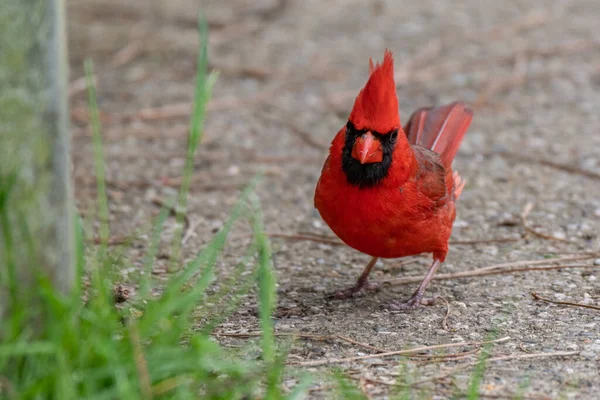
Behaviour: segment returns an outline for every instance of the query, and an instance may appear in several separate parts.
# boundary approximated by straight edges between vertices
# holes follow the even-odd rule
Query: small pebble
[[[498,254],[498,247],[492,246],[487,246],[484,251],[487,254],[491,256],[494,256]]]
[[[469,224],[467,221],[456,219],[453,226],[456,228],[464,228],[469,226]]]
[[[227,170],[227,174],[230,176],[234,176],[239,175],[240,171],[240,167],[237,165],[231,165]]]
[[[467,309],[467,305],[463,302],[455,301],[453,301],[452,300],[451,305],[459,307],[465,309]]]
[[[586,348],[586,349],[600,354],[600,339],[598,339],[594,341],[595,342]]]
[[[586,359],[590,360],[596,358],[596,354],[594,352],[588,351],[582,351],[580,354],[580,356]]]
[[[567,296],[563,293],[555,293],[554,296],[557,299],[562,301],[562,300],[566,299]]]

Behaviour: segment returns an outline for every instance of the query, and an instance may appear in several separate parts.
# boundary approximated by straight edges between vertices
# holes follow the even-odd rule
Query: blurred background
[[[313,207],[312,195],[331,139],[345,123],[356,94],[367,79],[369,58],[380,61],[386,48],[393,51],[401,117],[404,123],[415,108],[459,100],[472,104],[476,113],[454,165],[468,182],[460,200],[453,240],[510,238],[506,243],[490,243],[452,248],[443,270],[450,272],[540,255],[599,249],[600,201],[600,32],[597,0],[549,1],[541,0],[475,1],[319,0],[223,1],[77,0],[68,3],[71,78],[70,91],[76,197],[80,211],[85,214],[95,197],[89,117],[82,64],[87,57],[94,60],[105,151],[113,237],[128,235],[158,213],[157,203],[177,190],[184,161],[198,47],[197,16],[201,11],[208,19],[210,69],[220,71],[208,110],[205,136],[197,154],[188,214],[190,229],[184,252],[192,255],[221,226],[241,188],[260,170],[267,174],[258,189],[269,233],[289,235],[331,235]],[[440,332],[423,328],[438,324],[435,311],[422,311],[412,323],[403,317],[373,314],[374,303],[409,295],[411,288],[345,304],[323,305],[322,293],[351,284],[368,258],[350,249],[309,241],[275,240],[274,249],[281,308],[290,312],[276,325],[283,329],[300,325],[312,331],[355,332],[369,338],[375,330],[400,332],[403,341],[433,338]],[[519,337],[534,337],[531,349],[558,348],[571,339],[580,347],[590,338],[568,339],[590,330],[568,318],[545,318],[531,312],[528,291],[533,288],[563,294],[573,289],[600,297],[600,289],[581,274],[555,275],[550,274],[435,283],[432,291],[467,305],[454,334],[474,341],[486,338],[485,323],[498,313],[490,301],[500,304],[507,298],[520,300],[503,319]],[[565,364],[550,363],[531,373],[544,392],[558,390],[568,377]],[[408,271],[387,260],[373,276],[382,280]],[[229,323],[235,326],[254,323],[251,303]],[[526,208],[530,223],[540,235],[524,237],[519,217]],[[584,381],[592,385],[593,364],[582,362],[576,367]],[[398,338],[387,335],[375,340],[397,347]],[[554,333],[537,341],[534,326]],[[422,273],[426,260],[406,269],[414,274]],[[224,260],[219,273],[227,274],[232,265]],[[165,272],[163,259],[154,271],[157,276]],[[502,379],[518,379],[514,368]]]
[[[267,226],[276,230],[298,229],[298,224],[321,225],[312,205],[312,193],[330,141],[346,120],[355,96],[367,78],[368,59],[381,60],[385,47],[394,52],[401,118],[404,123],[415,108],[459,99],[470,103],[477,113],[454,165],[469,181],[459,219],[471,220],[485,232],[491,219],[517,215],[528,200],[546,204],[546,210],[536,207],[533,211],[557,216],[540,220],[548,230],[562,236],[592,233],[592,223],[581,220],[583,215],[598,216],[600,205],[583,187],[590,183],[589,178],[574,184],[571,178],[579,179],[547,165],[555,162],[596,176],[600,173],[598,124],[600,61],[595,1],[419,1],[232,1],[81,0],[68,3],[72,114],[77,197],[80,203],[93,196],[94,180],[91,176],[91,144],[82,61],[90,57],[95,63],[113,214],[118,231],[146,220],[149,199],[176,185],[184,159],[198,45],[197,14],[203,12],[210,27],[209,66],[220,73],[208,111],[205,139],[199,150],[190,207],[200,211],[198,226],[218,226],[238,188],[260,169],[267,172],[265,197]],[[567,220],[583,222],[568,229]]]

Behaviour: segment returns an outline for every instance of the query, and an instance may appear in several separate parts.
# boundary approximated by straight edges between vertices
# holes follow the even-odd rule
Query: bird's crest
[[[357,129],[365,129],[372,130],[379,133],[387,133],[400,127],[400,121],[394,76],[393,57],[390,51],[386,50],[384,56],[383,63],[374,65],[370,58],[369,65],[370,76],[367,82],[356,98],[353,108],[349,117],[349,119]]]

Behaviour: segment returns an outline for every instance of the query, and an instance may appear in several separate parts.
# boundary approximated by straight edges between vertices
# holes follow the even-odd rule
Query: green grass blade
[[[467,400],[476,400],[480,398],[480,387],[482,382],[485,375],[485,371],[487,367],[487,360],[489,359],[491,350],[493,346],[493,343],[488,343],[483,347],[482,352],[476,365],[473,371],[470,384],[467,393]],[[494,340],[497,336],[493,331],[485,341],[490,341]]]
[[[74,222],[75,226],[74,230],[75,236],[75,248],[76,254],[75,258],[76,262],[76,270],[75,282],[73,290],[73,301],[77,304],[81,302],[83,279],[85,272],[85,239],[83,229],[83,222],[81,218],[78,214],[75,214]]]
[[[183,221],[187,206],[187,197],[189,192],[194,166],[194,162],[195,154],[203,136],[206,106],[211,96],[212,88],[216,82],[218,75],[214,73],[208,74],[208,24],[204,17],[200,15],[198,20],[199,42],[199,50],[197,59],[196,80],[193,111],[191,115],[188,140],[187,151],[176,212],[177,229],[174,235],[172,246],[173,249],[171,254],[173,260],[178,260],[180,256]]]
[[[337,370],[334,374],[334,380],[336,384],[336,394],[335,399],[346,400],[367,400],[366,396],[354,385],[344,375],[341,371]]]
[[[279,383],[283,367],[283,363],[276,363],[274,332],[272,317],[276,302],[276,288],[275,277],[272,265],[272,256],[270,244],[268,237],[264,232],[263,218],[258,197],[252,195],[250,199],[253,210],[253,223],[255,239],[258,246],[258,286],[259,308],[259,319],[262,335],[262,340],[263,360],[265,361],[267,370],[267,393],[266,398],[271,399],[276,399],[281,397]]]
[[[18,342],[6,345],[0,345],[0,357],[8,357],[28,355],[38,355],[42,354],[49,355],[55,354],[57,350],[55,343],[42,341],[38,342],[22,341],[24,342]]]
[[[169,317],[176,313],[186,310],[196,305],[213,276],[213,269],[218,257],[223,250],[229,233],[233,225],[241,216],[246,202],[256,185],[258,179],[254,179],[243,192],[228,219],[222,228],[196,257],[196,258],[189,262],[181,273],[170,280],[163,294],[159,300],[150,302],[140,323],[140,333],[143,338],[150,333],[159,321]],[[190,279],[200,271],[200,277],[198,282],[188,295],[181,295],[183,287],[189,284]]]
[[[97,199],[100,223],[100,230],[99,235],[103,246],[107,246],[110,233],[109,222],[108,197],[106,192],[105,169],[101,129],[97,101],[96,88],[94,80],[94,74],[93,63],[89,58],[84,62],[84,66],[88,96],[90,122],[92,129],[95,168],[97,189]]]
[[[201,332],[207,335],[211,333],[215,328],[226,320],[239,306],[244,296],[250,292],[256,280],[256,272],[244,276],[247,266],[256,254],[258,249],[256,241],[252,241],[241,261],[237,265],[233,273],[222,283],[219,291],[213,294],[206,299],[206,304],[215,304],[211,308],[195,315],[195,319],[208,319]],[[220,304],[226,302],[225,304]]]
[[[162,230],[170,212],[170,202],[161,208],[161,209],[156,219],[150,239],[150,244],[144,259],[143,268],[142,266],[143,275],[140,284],[140,289],[137,297],[141,301],[147,300],[151,287],[151,281],[152,271],[158,250]]]

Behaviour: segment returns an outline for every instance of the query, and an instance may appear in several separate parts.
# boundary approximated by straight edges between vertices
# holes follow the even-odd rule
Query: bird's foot
[[[397,311],[412,312],[421,305],[426,306],[431,306],[435,305],[436,298],[424,298],[422,294],[415,293],[408,301],[394,301],[388,304],[387,308],[393,311]]]
[[[381,284],[366,281],[368,282],[362,283],[363,284],[358,283],[349,288],[331,293],[328,294],[324,297],[327,299],[346,299],[354,297],[358,294],[362,292],[378,292],[381,288]]]

